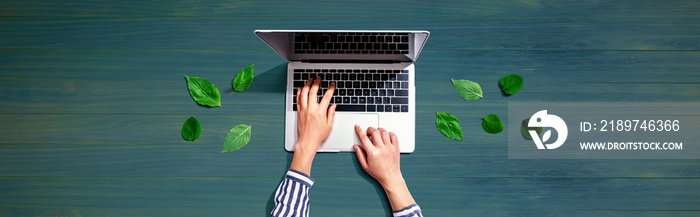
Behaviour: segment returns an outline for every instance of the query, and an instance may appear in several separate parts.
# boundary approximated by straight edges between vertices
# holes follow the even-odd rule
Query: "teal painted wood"
[[[0,93],[0,113],[105,113],[128,114],[283,114],[286,63],[272,51],[0,51]],[[506,102],[521,101],[555,101],[559,102],[582,101],[700,101],[699,79],[700,65],[700,52],[637,52],[633,51],[581,52],[516,51],[510,52],[472,51],[426,51],[417,64],[417,115],[432,115],[439,110],[464,115],[483,115],[484,111],[505,111]],[[221,108],[204,109],[192,101],[186,89],[184,75],[205,77],[223,91]],[[473,102],[467,102],[460,99],[449,83],[450,78],[467,79],[482,83],[486,98]],[[254,82],[247,92],[231,95],[231,81],[238,69],[249,63],[255,63],[257,68]],[[521,74],[526,78],[524,90],[509,97],[502,97],[497,83],[500,77],[509,73]],[[183,60],[171,64],[173,59]]]
[[[677,18],[663,17],[631,19],[579,18],[483,18],[461,17],[430,18],[418,17],[258,17],[135,17],[111,18],[74,17],[5,17],[0,23],[3,33],[0,37],[0,48],[7,49],[214,49],[266,49],[266,45],[253,34],[254,29],[310,29],[309,23],[313,23],[312,29],[362,29],[429,30],[432,34],[424,49],[503,50],[700,50],[700,31],[695,24],[700,22],[700,18]]]
[[[570,1],[553,3],[528,1],[484,2],[371,1],[353,1],[340,4],[325,2],[289,4],[272,1],[236,2],[214,0],[177,2],[143,1],[28,1],[0,1],[0,131],[0,210],[1,216],[196,216],[211,215],[264,216],[270,208],[269,199],[287,167],[292,155],[282,150],[284,61],[251,34],[253,29],[272,28],[307,29],[310,22],[316,29],[427,29],[433,33],[416,66],[419,92],[417,96],[418,147],[415,153],[401,156],[405,175],[426,216],[562,216],[698,216],[698,160],[507,160],[506,134],[490,135],[480,130],[478,116],[487,113],[507,114],[507,103],[527,101],[585,102],[680,101],[700,101],[699,37],[700,4],[690,1]],[[312,175],[318,180],[312,194],[312,216],[327,216],[339,213],[348,216],[388,214],[388,205],[377,185],[359,169],[352,153],[318,154]],[[252,63],[256,64],[256,80],[248,91],[230,96],[224,94],[224,108],[205,109],[194,104],[185,91],[183,75],[206,77],[226,93],[235,72]],[[254,123],[253,143],[237,152],[220,154],[224,132],[242,121]],[[465,128],[466,143],[445,139],[434,128],[434,111],[446,111],[458,115]],[[468,79],[481,83],[487,97],[471,103],[460,100],[448,83],[450,77]],[[527,84],[521,92],[509,97],[500,97],[496,81],[508,72],[524,75]],[[178,132],[183,121],[192,114],[201,120],[205,131],[196,143],[182,141]]]
[[[2,114],[3,125],[0,125],[0,136],[3,140],[2,145],[52,144],[57,145],[81,144],[98,145],[170,145],[193,144],[181,138],[181,125],[190,115],[122,115],[100,114]],[[197,116],[202,126],[202,134],[195,144],[213,145],[218,146],[223,144],[226,134],[230,129],[239,124],[252,125],[252,133],[251,142],[272,145],[282,146],[284,138],[284,115],[202,115]],[[430,144],[453,144],[457,145],[476,144],[508,144],[507,133],[492,134],[485,132],[481,126],[481,116],[468,116],[456,115],[463,127],[464,142],[449,139],[440,134],[435,125],[435,115],[416,116],[416,130],[415,139],[417,145]],[[687,126],[688,132],[700,132],[700,126]],[[698,121],[700,116],[686,116],[687,121]],[[506,118],[507,113],[499,113],[505,125],[509,124]],[[484,111],[483,116],[498,112]]]
[[[306,1],[302,4],[288,4],[276,0],[255,1],[195,0],[183,1],[176,4],[154,0],[144,1],[82,1],[58,2],[43,0],[13,0],[0,2],[0,16],[48,16],[71,17],[103,17],[175,16],[188,17],[232,16],[236,17],[281,16],[303,17],[312,16],[334,16],[351,17],[364,16],[387,17],[395,16],[406,17],[450,17],[454,16],[475,17],[566,17],[589,18],[593,17],[614,18],[658,17],[698,17],[700,6],[691,1],[684,0],[662,1],[649,0],[601,1],[567,1],[563,3],[528,1],[500,1],[496,2],[473,0],[455,2],[445,1],[422,1],[418,0],[396,1],[380,1],[363,0],[345,1],[341,5],[318,0]]]
[[[4,177],[42,176],[83,177],[127,176],[132,177],[277,177],[285,172],[291,161],[293,153],[284,152],[281,144],[266,145],[252,143],[238,151],[222,154],[220,145],[187,144],[181,145],[5,145],[0,147],[0,173]],[[402,167],[404,176],[412,178],[428,178],[451,177],[459,178],[496,177],[510,177],[594,178],[700,178],[700,169],[697,165],[697,160],[540,160],[516,160],[508,159],[507,145],[419,145],[415,153],[402,155]],[[348,178],[367,177],[358,164],[354,153],[323,153],[317,155],[314,160],[313,177],[321,180],[330,177],[344,177]]]
[[[650,211],[659,210],[697,211],[697,204],[700,200],[696,195],[700,192],[700,183],[693,179],[638,179],[616,178],[406,178],[412,193],[421,206],[433,209],[456,210],[548,210],[553,211],[576,210]],[[251,209],[262,213],[271,206],[270,201],[281,177],[243,177],[239,178],[217,177],[24,177],[0,179],[3,190],[0,202],[3,206],[22,209],[33,208],[41,209],[54,208],[89,209],[202,209]],[[312,214],[315,208],[341,210],[349,209],[366,210],[385,210],[389,207],[376,183],[365,178],[322,178],[316,180],[311,192]]]

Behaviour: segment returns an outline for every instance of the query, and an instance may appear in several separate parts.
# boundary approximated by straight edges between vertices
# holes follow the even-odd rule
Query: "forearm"
[[[317,150],[306,150],[302,148],[298,148],[298,147],[302,147],[298,144],[295,145],[295,150],[292,162],[290,166],[290,169],[298,171],[310,176],[310,173],[313,161],[314,158]]]
[[[391,205],[393,211],[397,211],[407,207],[416,203],[409,191],[404,179],[400,177],[400,179],[393,180],[382,185]]]

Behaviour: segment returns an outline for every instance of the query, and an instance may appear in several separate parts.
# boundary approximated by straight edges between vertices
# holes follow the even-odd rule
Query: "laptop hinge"
[[[402,61],[398,60],[356,60],[336,59],[303,59],[300,61],[304,62],[313,63],[374,63],[378,64],[395,63],[402,63]]]

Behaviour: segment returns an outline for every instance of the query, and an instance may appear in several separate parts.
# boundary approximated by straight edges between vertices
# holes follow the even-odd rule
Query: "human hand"
[[[320,146],[330,133],[335,113],[336,104],[329,106],[331,98],[335,89],[335,82],[331,83],[328,90],[324,95],[320,103],[317,103],[317,95],[321,81],[320,75],[315,80],[309,79],[303,88],[297,88],[297,119],[298,139],[295,147],[295,151],[316,152]]]
[[[364,148],[354,144],[354,147],[358,160],[365,171],[377,180],[385,189],[389,186],[403,182],[403,177],[400,168],[400,154],[398,138],[393,132],[389,132],[383,128],[376,129],[373,127],[368,127],[366,133],[365,133],[359,125],[355,125],[356,132],[360,139]],[[371,139],[367,136],[371,136]]]
[[[375,178],[381,185],[385,192],[394,212],[399,210],[416,203],[409,191],[400,169],[400,153],[398,139],[397,135],[382,128],[376,129],[372,127],[368,127],[366,133],[362,131],[362,129],[359,125],[355,125],[355,129],[362,143],[364,148],[354,144],[354,147],[358,160],[365,171]],[[372,137],[371,141],[368,135]]]

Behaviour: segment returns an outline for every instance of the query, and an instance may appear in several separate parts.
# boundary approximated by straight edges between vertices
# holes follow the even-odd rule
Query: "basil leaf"
[[[439,131],[448,138],[456,140],[463,141],[462,127],[459,121],[455,116],[448,113],[442,112],[436,112],[436,125]]]
[[[231,151],[235,151],[241,148],[246,145],[249,141],[251,137],[251,125],[240,124],[231,129],[227,135],[225,139],[225,143],[223,147],[222,153]]]
[[[220,94],[217,88],[212,84],[206,80],[202,78],[185,76],[187,83],[189,92],[193,99],[199,104],[214,107],[221,106],[220,98]]]
[[[483,95],[482,90],[479,84],[468,80],[457,80],[451,79],[452,83],[455,88],[456,91],[461,95],[463,99],[468,100],[475,100],[481,98],[483,98]]]
[[[490,114],[483,118],[482,127],[486,132],[494,134],[501,132],[503,129],[503,124],[500,117],[494,114]]]
[[[521,124],[521,132],[523,137],[527,140],[532,140],[532,138],[528,131],[529,130],[535,130],[537,133],[537,135],[540,135],[543,129],[542,127],[528,127],[528,123],[530,119],[531,118],[526,118],[528,119],[524,119]]]
[[[185,140],[189,141],[193,141],[199,138],[199,137],[201,133],[201,126],[199,121],[194,117],[189,117],[184,123],[182,127],[182,136]]]
[[[254,64],[240,70],[240,71],[235,78],[232,84],[233,86],[234,91],[245,91],[251,84],[253,80],[253,70]]]
[[[520,75],[514,74],[510,74],[505,76],[500,79],[500,84],[502,91],[509,95],[517,93],[523,87],[524,79]]]

